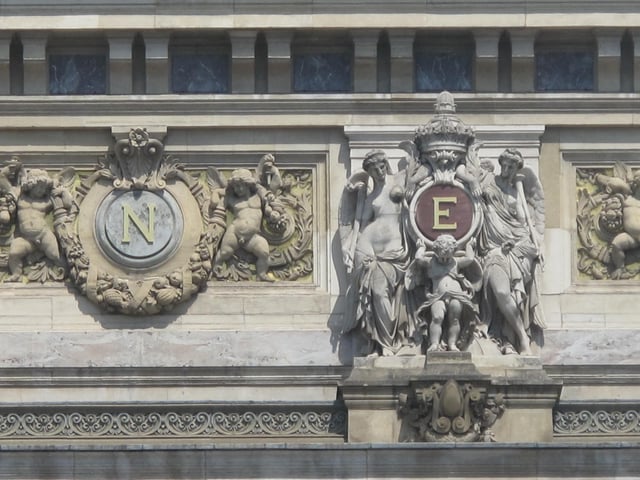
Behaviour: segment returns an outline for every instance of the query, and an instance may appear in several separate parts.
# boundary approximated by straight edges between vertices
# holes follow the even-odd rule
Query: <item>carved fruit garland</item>
[[[100,159],[95,172],[81,179],[74,174],[74,178],[67,182],[66,188],[75,187],[74,207],[70,208],[59,207],[54,210],[54,228],[69,265],[69,277],[79,290],[107,311],[126,314],[155,314],[170,310],[177,304],[186,300],[205,287],[211,272],[211,256],[217,247],[213,241],[218,235],[201,235],[186,266],[163,275],[146,278],[142,281],[130,282],[108,271],[92,269],[92,263],[85,251],[76,230],[78,214],[87,195],[96,185],[111,182],[114,190],[138,192],[145,191],[163,191],[168,181],[184,183],[202,209],[206,198],[196,179],[184,171],[184,167],[169,155],[164,154],[162,142],[150,138],[144,129],[131,130],[128,139],[117,141],[113,152]],[[209,231],[219,229],[220,225],[212,225]]]

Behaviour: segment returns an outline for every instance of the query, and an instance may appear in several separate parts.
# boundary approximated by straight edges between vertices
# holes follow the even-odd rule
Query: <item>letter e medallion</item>
[[[412,203],[413,222],[418,234],[433,242],[440,234],[447,233],[459,240],[469,233],[474,228],[474,207],[471,197],[464,189],[454,185],[433,185],[417,192]]]

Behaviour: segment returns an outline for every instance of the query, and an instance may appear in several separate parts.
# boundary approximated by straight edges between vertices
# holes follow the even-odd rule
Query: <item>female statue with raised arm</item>
[[[363,162],[363,171],[355,174],[350,178],[343,194],[340,213],[340,232],[342,243],[343,259],[351,280],[347,292],[348,304],[354,308],[345,314],[346,322],[343,328],[344,333],[359,329],[369,342],[368,354],[396,355],[403,346],[408,344],[412,329],[403,282],[405,272],[410,260],[402,225],[402,208],[404,193],[405,175],[403,171],[392,175],[385,152],[374,150],[367,154]]]

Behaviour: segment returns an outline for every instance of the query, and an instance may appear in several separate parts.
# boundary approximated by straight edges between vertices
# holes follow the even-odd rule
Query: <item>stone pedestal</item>
[[[342,383],[341,390],[348,413],[348,442],[473,442],[484,441],[507,442],[550,442],[553,434],[552,409],[560,395],[562,383],[552,379],[546,374],[538,357],[506,356],[476,356],[468,352],[433,352],[425,356],[364,358],[355,359],[353,373]]]

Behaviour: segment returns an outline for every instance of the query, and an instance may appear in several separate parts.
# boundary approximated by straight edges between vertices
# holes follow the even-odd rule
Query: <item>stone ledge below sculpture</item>
[[[508,442],[547,442],[553,439],[553,409],[560,396],[562,382],[551,378],[546,374],[538,358],[532,357],[499,356],[479,361],[468,352],[452,353],[429,352],[426,356],[377,358],[359,360],[351,374],[340,386],[349,417],[349,442],[413,442],[418,441],[441,442],[470,442],[485,441]]]

